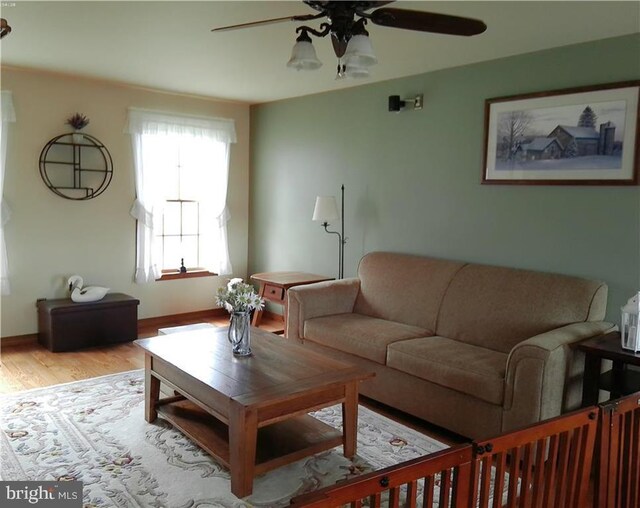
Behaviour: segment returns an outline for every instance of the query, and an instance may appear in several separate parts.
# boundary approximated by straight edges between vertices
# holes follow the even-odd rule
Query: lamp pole
[[[322,225],[327,233],[334,234],[338,235],[339,247],[339,263],[338,278],[340,279],[344,278],[344,247],[346,243],[346,238],[344,234],[344,185],[341,186],[341,230],[340,232],[328,230],[329,223],[326,221],[322,223]]]
[[[342,279],[344,278],[344,249],[346,241],[345,233],[344,228],[344,186],[342,183],[341,188],[341,226],[340,249],[339,278]]]

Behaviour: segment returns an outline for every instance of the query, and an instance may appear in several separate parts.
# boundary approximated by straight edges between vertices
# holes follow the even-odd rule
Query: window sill
[[[160,278],[156,279],[156,281],[161,281],[193,278],[204,277],[217,276],[217,274],[209,271],[203,270],[193,270],[195,271],[184,272],[186,273],[176,272],[167,272],[162,274]]]

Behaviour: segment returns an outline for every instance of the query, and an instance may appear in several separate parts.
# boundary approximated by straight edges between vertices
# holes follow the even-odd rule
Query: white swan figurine
[[[78,275],[73,275],[68,280],[68,285],[72,301],[77,302],[91,302],[101,300],[109,290],[109,288],[94,286],[84,288],[83,286],[84,282],[82,277]]]

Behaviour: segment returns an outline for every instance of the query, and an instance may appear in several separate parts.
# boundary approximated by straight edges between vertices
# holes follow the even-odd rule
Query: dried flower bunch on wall
[[[80,113],[76,113],[70,117],[66,120],[66,124],[70,125],[76,130],[80,130],[87,126],[91,121],[84,115]]]

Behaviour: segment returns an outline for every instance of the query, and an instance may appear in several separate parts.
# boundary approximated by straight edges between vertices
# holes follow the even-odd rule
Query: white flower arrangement
[[[216,298],[217,304],[223,306],[229,313],[240,312],[247,312],[255,309],[260,310],[264,307],[264,300],[256,294],[253,286],[243,282],[242,278],[233,278],[228,282],[227,286],[218,288]]]

